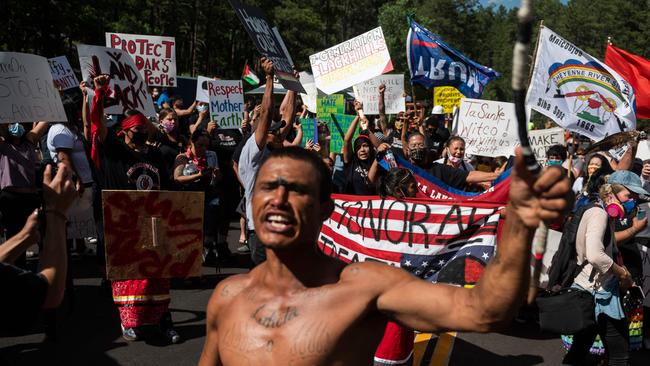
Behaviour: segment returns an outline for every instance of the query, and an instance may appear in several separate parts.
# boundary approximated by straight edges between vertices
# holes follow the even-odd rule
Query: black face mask
[[[425,149],[421,148],[417,148],[413,149],[410,149],[409,154],[410,159],[415,162],[420,163],[424,161],[425,157]]]
[[[136,145],[143,145],[146,143],[147,139],[148,136],[146,132],[142,132],[136,133],[132,132],[131,142]]]

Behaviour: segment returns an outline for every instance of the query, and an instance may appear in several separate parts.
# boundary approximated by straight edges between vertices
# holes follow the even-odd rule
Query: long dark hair
[[[404,195],[407,190],[407,182],[409,177],[413,177],[413,173],[409,169],[403,168],[391,168],[388,173],[384,176],[380,177],[377,184],[377,189],[379,194],[383,199],[390,196],[395,197],[395,193],[399,192]]]

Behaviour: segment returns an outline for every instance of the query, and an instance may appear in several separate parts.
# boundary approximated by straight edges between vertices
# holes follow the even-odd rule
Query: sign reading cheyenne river
[[[176,62],[175,41],[175,37],[168,37],[114,33],[106,33],[106,47],[122,49],[131,55],[138,69],[141,73],[147,85],[152,86],[157,86],[176,87]]]
[[[310,56],[311,66],[317,88],[327,94],[332,94],[382,74],[392,71],[393,67],[381,27],[374,29],[316,54]]]

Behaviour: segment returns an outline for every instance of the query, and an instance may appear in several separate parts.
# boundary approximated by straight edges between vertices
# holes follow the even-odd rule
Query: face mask
[[[25,128],[20,124],[18,123],[14,123],[16,124],[11,124],[8,129],[9,134],[14,137],[19,138],[23,136],[25,132]]]
[[[425,149],[419,148],[415,148],[417,149],[410,149],[409,154],[410,159],[414,161],[415,162],[421,162],[424,160],[425,156]]]
[[[636,202],[634,199],[630,199],[627,201],[622,203],[622,205],[624,209],[625,214],[628,214],[632,212],[637,206]]]
[[[552,159],[554,160],[548,160],[547,162],[547,166],[561,165],[562,164],[562,160],[558,160]]]
[[[207,105],[200,105],[196,107],[196,108],[198,112],[202,112],[206,110],[207,109]]]
[[[455,164],[459,163],[460,161],[461,163],[461,158],[456,157],[450,154],[449,153],[449,158],[448,156],[449,161],[450,161]]]
[[[162,122],[161,125],[163,129],[166,133],[169,133],[175,130],[176,129],[176,125],[175,122]]]
[[[145,132],[142,132],[138,133],[132,133],[131,142],[132,142],[136,145],[143,145],[146,143],[147,137],[147,133]]]

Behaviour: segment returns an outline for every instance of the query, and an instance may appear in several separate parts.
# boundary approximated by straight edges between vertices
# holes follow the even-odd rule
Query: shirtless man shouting
[[[207,336],[199,365],[372,365],[373,355],[382,336],[387,319],[420,331],[440,333],[448,330],[488,332],[503,328],[516,313],[527,291],[530,274],[529,268],[532,236],[540,221],[558,219],[568,208],[570,185],[559,169],[548,169],[537,179],[531,178],[518,151],[511,179],[510,198],[505,226],[501,236],[496,257],[490,262],[476,287],[468,289],[423,281],[401,269],[378,263],[366,262],[345,265],[339,261],[321,254],[316,244],[322,223],[332,213],[331,186],[328,169],[317,156],[302,149],[293,147],[272,151],[260,167],[254,188],[252,204],[256,233],[265,247],[267,260],[247,274],[229,277],[218,284],[209,302],[207,310]]]

